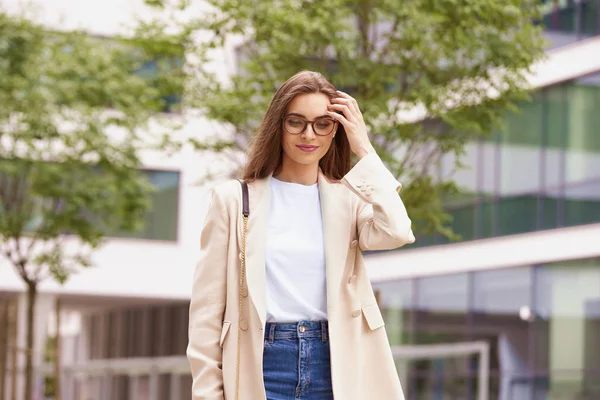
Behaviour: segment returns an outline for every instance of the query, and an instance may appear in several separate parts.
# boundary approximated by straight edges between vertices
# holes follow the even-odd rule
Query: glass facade
[[[551,263],[544,265],[526,266],[411,279],[374,285],[384,316],[391,345],[430,344],[443,344],[483,340],[490,344],[490,364],[489,399],[510,400],[576,400],[600,398],[600,258]],[[411,361],[397,360],[405,388],[407,400],[432,399],[475,399],[479,382],[477,378],[478,356],[462,357],[442,357]]]
[[[454,216],[453,229],[465,240],[523,233],[546,229],[600,222],[600,111],[600,73],[570,82],[543,89],[533,95],[532,101],[521,103],[519,112],[507,115],[504,129],[479,142],[468,145],[465,163],[471,168],[459,172],[456,176],[456,181],[464,190],[462,197],[447,201],[447,210]],[[439,238],[418,240],[417,245],[448,243],[446,239]],[[442,166],[443,174],[451,169],[452,163]]]
[[[163,75],[165,70],[171,70],[175,73],[181,69],[183,64],[183,60],[178,58],[170,60],[166,59],[158,60],[152,60],[143,62],[140,68],[135,71],[135,74],[146,79],[154,80],[153,86],[161,91],[165,89],[160,87],[159,81],[161,73]],[[177,88],[171,93],[160,98],[163,103],[161,111],[167,113],[180,113],[182,110],[182,88]]]
[[[115,237],[124,237],[157,240],[172,241],[176,241],[178,237],[179,201],[180,173],[176,171],[145,170],[146,177],[154,187],[154,191],[151,196],[151,207],[148,213],[141,229],[135,232],[119,232],[109,235]]]
[[[83,320],[85,350],[81,353],[88,356],[80,362],[111,359],[130,359],[137,360],[145,358],[152,360],[158,357],[176,357],[185,355],[188,339],[188,320],[189,302],[173,302],[175,303],[125,309],[121,308],[110,311],[101,311],[86,315]],[[190,373],[168,373],[160,370],[155,383],[147,374],[111,374],[107,376],[99,375],[81,379],[75,387],[75,398],[104,398],[116,400],[151,398],[148,393],[155,390],[157,399],[184,400],[191,400],[191,390],[192,379]],[[172,385],[178,385],[177,395],[173,396]],[[98,397],[92,397],[92,392]]]
[[[107,49],[113,49],[118,46],[119,51],[125,58],[130,65],[133,74],[147,80],[153,88],[157,90],[160,106],[158,111],[166,113],[180,113],[182,110],[182,99],[183,91],[182,82],[178,81],[175,77],[181,75],[184,62],[183,51],[182,47],[174,44],[168,48],[162,48],[159,50],[147,48],[142,44],[137,44],[116,39],[112,37],[96,36],[92,36],[92,40],[97,41],[99,47]],[[165,80],[166,75],[175,80]]]
[[[120,358],[153,357],[160,357],[184,355],[187,345],[189,301],[164,305],[152,305],[145,307],[134,307],[127,309],[121,308],[89,314],[84,317],[84,322],[87,334],[87,354],[90,360]]]
[[[600,0],[540,0],[543,16],[541,22],[545,29],[551,47],[557,47],[600,34]]]

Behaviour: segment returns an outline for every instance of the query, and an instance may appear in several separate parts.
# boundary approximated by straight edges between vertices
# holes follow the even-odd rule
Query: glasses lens
[[[305,128],[306,124],[307,123],[303,120],[299,118],[293,117],[287,117],[285,120],[285,127],[286,131],[292,134],[298,134],[303,132]]]
[[[320,118],[322,119],[317,119],[314,124],[315,133],[316,133],[320,135],[326,135],[330,134],[333,130],[335,124],[333,120],[328,118]]]

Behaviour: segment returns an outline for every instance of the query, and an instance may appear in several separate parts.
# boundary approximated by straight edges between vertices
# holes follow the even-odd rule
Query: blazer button
[[[348,283],[350,284],[354,283],[355,280],[356,282],[357,276],[358,275],[353,275],[348,278]]]
[[[350,244],[350,248],[356,248],[358,244],[358,241],[357,240],[353,240]]]
[[[240,328],[244,331],[248,330],[248,324],[247,320],[244,319],[240,321]]]
[[[352,312],[352,317],[356,318],[360,316],[361,314],[361,310],[356,310]]]

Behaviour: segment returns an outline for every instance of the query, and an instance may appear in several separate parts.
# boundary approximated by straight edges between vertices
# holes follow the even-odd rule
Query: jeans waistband
[[[286,323],[267,323],[265,329],[265,339],[271,343],[276,339],[312,338],[321,338],[323,342],[328,341],[329,340],[328,321],[298,321],[300,322]]]

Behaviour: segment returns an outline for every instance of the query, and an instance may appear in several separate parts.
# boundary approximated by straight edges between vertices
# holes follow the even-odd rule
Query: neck
[[[277,179],[281,181],[306,185],[311,185],[317,183],[318,180],[319,168],[318,164],[308,165],[298,164],[284,158],[281,166],[278,172],[273,176]]]

